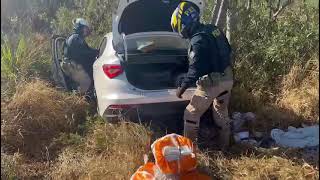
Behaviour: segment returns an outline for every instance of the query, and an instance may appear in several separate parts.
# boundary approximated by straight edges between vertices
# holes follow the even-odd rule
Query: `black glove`
[[[176,92],[176,96],[179,98],[182,98],[183,93],[186,91],[186,88],[182,87],[178,87]]]

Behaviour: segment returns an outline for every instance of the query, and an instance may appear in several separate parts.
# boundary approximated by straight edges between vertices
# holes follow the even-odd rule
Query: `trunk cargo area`
[[[126,75],[129,82],[131,84],[137,88],[145,90],[173,89],[178,87],[181,81],[186,74],[188,70],[188,64],[187,57],[174,57],[170,56],[166,58],[152,57],[144,57],[144,58],[140,57],[139,60],[132,60],[131,63],[126,62],[125,69]]]

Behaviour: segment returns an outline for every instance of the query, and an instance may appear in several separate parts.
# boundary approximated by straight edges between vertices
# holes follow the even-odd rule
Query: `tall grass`
[[[37,81],[21,88],[2,109],[1,138],[7,141],[7,148],[9,143],[12,147],[4,150],[6,154],[2,154],[1,167],[1,177],[5,179],[21,177],[25,179],[36,177],[52,179],[127,179],[142,163],[148,140],[149,130],[136,124],[128,123],[113,125],[101,121],[88,123],[79,125],[76,120],[83,121],[84,117],[79,119],[72,115],[84,113],[88,108],[72,108],[70,99],[78,103],[78,97],[63,94],[49,87],[41,81]],[[272,127],[281,127],[285,128],[289,125],[301,125],[295,118],[319,121],[319,27],[319,21],[318,9],[301,4],[285,10],[277,21],[271,21],[268,16],[268,9],[264,2],[254,4],[250,12],[242,8],[237,9],[236,15],[238,24],[232,33],[232,45],[236,54],[235,69],[236,80],[232,99],[232,111],[252,111],[259,114],[258,125],[262,124],[260,131]],[[216,151],[199,155],[200,167],[214,177],[221,179],[319,179],[319,171],[307,164],[295,162],[299,154],[294,154],[289,157],[282,157],[282,150],[277,155],[260,154],[256,156],[251,156],[246,153],[229,156]],[[25,81],[31,81],[35,78],[49,79],[50,63],[50,53],[48,37],[31,32],[27,32],[30,36],[23,35],[9,39],[1,34],[1,94],[10,97],[15,94],[16,87]],[[110,30],[112,6],[112,1],[92,0],[78,1],[73,9],[61,8],[57,13],[52,24],[57,33],[69,34],[72,30],[71,20],[76,17],[83,16],[92,22],[95,32],[94,37],[101,36]],[[47,157],[44,146],[54,147],[51,152],[61,152],[56,159],[49,153],[52,158],[53,164],[49,161],[41,161]],[[208,1],[203,21],[210,22],[213,1]],[[28,156],[27,161],[22,161],[21,156]],[[72,126],[72,131],[65,129]],[[22,153],[13,155],[14,151]],[[99,42],[93,37],[92,41]],[[38,154],[41,158],[35,159]],[[34,158],[29,157],[33,154]]]
[[[290,125],[290,119],[296,116],[297,119],[301,119],[306,118],[315,120],[319,118],[319,113],[313,109],[320,105],[309,98],[308,103],[297,105],[298,102],[306,101],[305,96],[315,99],[319,99],[318,91],[318,78],[313,78],[318,75],[319,71],[318,67],[319,55],[319,18],[318,9],[299,3],[292,7],[287,8],[276,21],[271,20],[268,15],[268,10],[264,3],[259,4],[255,4],[250,12],[244,8],[237,9],[236,17],[237,25],[232,34],[233,39],[232,44],[235,54],[235,87],[233,93],[233,109],[247,111],[264,112],[263,116],[271,109],[266,106],[274,106],[271,108],[279,112],[274,111],[276,115],[271,118],[276,119],[280,119],[278,115],[285,115],[281,108],[287,109],[287,125]],[[308,90],[304,87],[312,87],[313,91],[308,93],[313,95],[304,94]],[[287,96],[289,92],[294,92],[295,95]],[[279,107],[279,101],[286,102]],[[295,101],[292,97],[299,97]],[[298,71],[293,70],[298,67]],[[270,122],[265,123],[272,124]]]
[[[14,50],[10,44],[8,39],[5,39],[1,47],[1,76],[9,80],[17,80],[18,77],[21,72],[20,70],[23,68],[23,59],[27,54],[27,47],[25,38],[22,34],[19,40],[17,46]]]
[[[39,34],[32,34],[34,35],[27,37],[21,34],[17,41],[7,38],[4,35],[1,47],[1,94],[8,97],[12,96],[15,91],[15,86],[21,82],[29,81],[36,78],[49,79],[50,75],[51,61],[49,47],[50,45],[47,37]]]

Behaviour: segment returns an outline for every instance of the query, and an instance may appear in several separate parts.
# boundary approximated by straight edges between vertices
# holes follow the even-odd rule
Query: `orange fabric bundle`
[[[155,141],[151,146],[154,157],[157,165],[160,170],[163,174],[179,174],[188,172],[196,169],[196,159],[195,150],[193,144],[191,140],[185,137],[175,134],[169,134]]]
[[[208,180],[212,179],[208,176],[200,173],[196,170],[197,161],[196,160],[195,147],[190,139],[176,134],[169,134],[155,141],[151,146],[152,150],[156,163],[149,162],[139,168],[132,176],[130,180],[148,180],[165,179],[169,177],[171,179],[184,180]]]
[[[149,162],[144,165],[139,167],[137,171],[131,176],[130,180],[154,180],[155,178],[155,169],[157,168],[155,164],[151,162]]]

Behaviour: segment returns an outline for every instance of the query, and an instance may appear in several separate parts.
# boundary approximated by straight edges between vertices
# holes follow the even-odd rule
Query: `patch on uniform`
[[[214,29],[216,30],[212,31],[212,35],[216,38],[216,37],[220,36],[221,33],[219,29]]]

